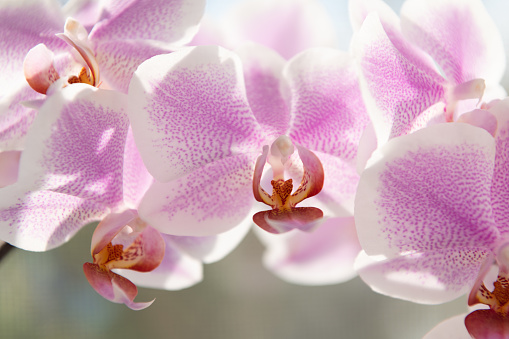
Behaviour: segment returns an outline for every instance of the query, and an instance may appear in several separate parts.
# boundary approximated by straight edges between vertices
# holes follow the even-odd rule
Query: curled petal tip
[[[31,49],[26,56],[23,64],[24,74],[27,81],[31,88],[38,92],[38,93],[45,94],[53,83],[59,79],[59,75],[55,68],[53,63],[54,55],[44,44],[39,44]]]

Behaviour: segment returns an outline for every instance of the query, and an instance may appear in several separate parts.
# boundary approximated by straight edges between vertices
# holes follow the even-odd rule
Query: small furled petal
[[[336,41],[334,26],[329,15],[318,1],[308,0],[281,0],[277,1],[267,0],[252,0],[242,2],[228,13],[223,20],[226,39],[229,46],[236,46],[246,41],[253,41],[273,49],[287,59],[304,50],[313,47],[335,47]]]
[[[485,130],[465,124],[438,124],[390,141],[373,155],[361,177],[355,202],[355,217],[360,241],[365,251],[371,255],[381,254],[390,257],[403,253],[481,246],[489,248],[496,242],[500,235],[493,218],[491,206],[491,190],[495,150],[493,137]]]
[[[506,314],[500,314],[490,309],[488,310],[477,310],[469,314],[465,319],[465,326],[472,337],[476,339],[505,339],[509,338],[509,316]]]
[[[288,134],[294,143],[299,144],[310,149],[334,155],[351,161],[355,158],[360,138],[369,120],[363,101],[359,85],[358,75],[352,58],[346,53],[330,49],[311,49],[300,54],[287,63],[284,73],[290,88],[290,97],[291,127]]]
[[[461,314],[445,320],[440,323],[424,336],[423,339],[471,339],[471,337],[467,330],[465,326],[465,316],[468,314]]]
[[[294,205],[305,199],[316,195],[322,190],[324,181],[324,169],[318,157],[312,152],[303,146],[295,145],[297,148],[299,156],[303,164],[304,173],[299,187],[291,196],[291,200]]]
[[[289,210],[271,210],[259,212],[253,215],[253,221],[261,228],[270,233],[278,234],[287,232],[296,229],[307,232],[313,231],[321,222],[323,217],[323,213],[320,209],[312,207],[294,207]]]
[[[91,40],[96,41],[121,40],[155,40],[176,45],[181,45],[190,41],[198,29],[198,25],[205,8],[205,0],[132,0],[128,1],[120,0],[115,0],[104,3],[101,21],[95,25],[90,34]]]
[[[286,133],[289,127],[290,116],[285,98],[286,89],[282,80],[282,72],[286,61],[279,55],[265,46],[253,44],[246,44],[234,51],[240,56],[242,61],[247,97],[252,111],[259,123],[266,132],[275,138]],[[265,130],[273,130],[272,134]]]
[[[129,270],[120,269],[114,270],[133,282],[138,286],[169,290],[178,290],[192,286],[203,280],[203,266],[201,261],[182,252],[179,247],[175,245],[173,236],[166,235],[162,235],[165,243],[165,248],[164,257],[159,266],[150,272],[140,272]]]
[[[132,221],[138,216],[136,210],[127,210],[121,213],[111,213],[99,223],[94,231],[92,238],[91,245],[91,251],[92,257],[99,253],[102,249],[106,247],[121,230],[123,228]]]
[[[87,279],[96,292],[106,299],[115,303],[123,303],[130,308],[134,310],[141,310],[151,305],[153,301],[149,302],[137,303],[133,301],[137,294],[137,289],[135,285],[127,279],[117,274],[99,267],[97,264],[86,263],[82,266]]]
[[[166,182],[193,171],[205,165],[238,153],[260,149],[263,141],[260,128],[249,107],[242,75],[242,66],[237,56],[231,52],[215,46],[199,46],[190,48],[185,48],[173,53],[154,57],[144,62],[135,73],[129,88],[129,113],[135,139],[145,164],[152,175],[161,182]]]
[[[362,279],[376,292],[394,297],[425,304],[436,304],[450,301],[470,291],[479,273],[481,267],[490,253],[488,249],[462,247],[464,248],[450,248],[440,249],[419,253],[412,253],[389,259],[382,256],[369,256],[363,251],[356,260],[355,268]]]
[[[328,219],[312,232],[308,233],[295,230],[282,235],[274,235],[264,232],[256,232],[267,246],[264,256],[264,264],[269,270],[282,279],[292,283],[306,285],[323,285],[344,282],[356,276],[353,266],[354,261],[361,249],[357,237],[353,217],[347,218],[332,218]]]
[[[90,85],[94,86],[98,86],[100,82],[100,73],[99,66],[96,60],[94,51],[88,39],[88,34],[85,28],[79,22],[72,18],[67,18],[64,28],[64,32],[56,35],[63,40],[76,50],[82,58],[88,69],[86,82],[90,82]]]
[[[244,219],[248,213],[254,200],[252,194],[252,179],[254,156],[250,155],[237,155],[212,162],[178,179],[165,183],[155,182],[145,195],[139,207],[140,217],[148,223],[163,233],[187,236],[204,236],[215,235],[226,231],[234,227]]]
[[[54,55],[44,44],[39,44],[29,51],[25,58],[23,66],[25,77],[30,87],[39,93],[46,94],[48,89],[55,81],[59,79],[59,75],[53,63]]]
[[[261,185],[261,180],[267,159],[269,151],[269,146],[265,145],[263,148],[262,155],[259,156],[256,161],[255,166],[253,177],[253,191],[254,197],[257,201],[262,202],[272,207],[272,200],[271,195],[264,190]]]
[[[454,84],[459,84],[477,78],[482,78],[491,83],[498,83],[501,79],[505,69],[505,56],[502,38],[495,24],[480,0],[434,0],[430,1],[410,0],[403,5],[401,11],[401,23],[402,29],[407,38],[429,53],[440,66],[447,78]]]
[[[389,38],[376,14],[372,13],[368,15],[361,29],[357,34],[353,43],[353,53],[358,61],[361,72],[361,84],[366,106],[375,127],[379,146],[391,138],[409,133],[412,121],[432,105],[443,99],[445,94],[445,80],[436,72],[422,66],[421,59],[409,58],[398,49]]]

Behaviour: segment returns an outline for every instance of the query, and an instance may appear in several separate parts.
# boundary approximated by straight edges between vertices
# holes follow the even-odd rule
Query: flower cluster
[[[330,47],[330,28],[325,13],[311,0],[268,2],[256,13],[239,10],[224,27],[202,18],[205,0],[70,1],[63,7],[50,1],[7,1],[0,6],[0,16],[6,23],[0,30],[5,46],[0,53],[4,68],[0,98],[0,239],[24,250],[46,251],[69,241],[75,233],[90,222],[99,222],[91,240],[91,261],[82,266],[90,285],[104,298],[140,310],[152,302],[134,302],[138,286],[173,290],[191,286],[202,279],[202,265],[224,258],[251,228],[266,247],[264,262],[267,268],[287,282],[314,285],[339,283],[358,275],[375,291],[414,302],[439,304],[469,293],[468,305],[483,304],[489,307],[471,312],[462,323],[454,322],[427,335],[444,331],[466,331],[475,338],[509,337],[509,155],[509,100],[500,82],[506,65],[502,40],[480,0],[406,0],[399,16],[380,0],[351,0],[350,17],[355,32],[348,53]],[[275,15],[280,18],[299,11],[310,14],[289,20],[275,20],[270,35],[256,17]]]

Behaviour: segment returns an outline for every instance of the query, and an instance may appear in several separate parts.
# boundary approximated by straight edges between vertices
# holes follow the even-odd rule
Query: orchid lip
[[[252,220],[260,227],[271,233],[282,233],[295,228],[306,228],[301,225],[313,222],[323,217],[323,213],[320,209],[312,207],[306,208],[297,208],[296,205],[305,199],[317,194],[322,190],[324,179],[324,173],[322,164],[316,155],[302,146],[296,145],[304,170],[303,176],[300,185],[293,193],[293,179],[284,180],[284,171],[290,164],[289,158],[294,152],[294,146],[288,136],[280,136],[270,147],[270,155],[268,145],[264,146],[262,154],[256,161],[253,179],[253,191],[255,199],[272,207],[272,210],[256,213]],[[272,194],[268,194],[260,185],[261,178],[266,161],[271,165],[274,177],[271,182],[272,188]]]

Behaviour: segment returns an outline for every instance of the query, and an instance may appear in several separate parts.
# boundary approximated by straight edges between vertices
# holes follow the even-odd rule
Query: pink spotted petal
[[[188,236],[209,236],[224,232],[238,225],[248,214],[252,205],[255,201],[252,191],[252,180],[254,161],[254,156],[238,155],[213,162],[185,176],[166,183],[155,182],[145,195],[139,207],[139,213],[141,218],[163,233]]]
[[[310,149],[338,156],[350,161],[355,158],[360,137],[369,120],[363,103],[354,62],[348,54],[330,49],[313,49],[302,53],[291,60],[285,69],[285,76],[291,89],[289,106],[292,118],[292,122],[289,135],[293,142],[301,145]]]
[[[314,199],[304,200],[300,206],[307,202],[309,206],[315,206],[318,199],[324,206],[329,211],[328,215],[341,216],[348,216],[353,215],[354,205],[354,199],[360,177],[357,172],[355,165],[338,157],[319,152],[314,152],[319,159],[323,167],[324,173],[324,181],[322,191],[318,193]]]
[[[361,29],[357,34],[353,43],[353,52],[358,61],[361,72],[361,86],[364,96],[366,106],[376,130],[379,145],[385,143],[387,139],[408,133],[413,120],[429,107],[444,98],[445,91],[444,87],[445,81],[439,74],[427,68],[423,68],[420,59],[409,58],[397,48],[389,38],[376,14],[372,13],[366,19]]]
[[[130,81],[138,66],[144,61],[156,55],[169,53],[172,49],[164,47],[154,46],[145,41],[139,40],[115,40],[111,41],[100,41],[95,43],[96,58],[101,67],[101,77],[109,86],[127,94]]]
[[[50,86],[60,77],[53,63],[54,55],[44,44],[39,44],[30,50],[25,58],[23,66],[25,77],[30,87],[39,93],[45,94]]]
[[[127,210],[120,213],[111,213],[99,223],[94,231],[92,238],[91,245],[91,252],[92,256],[98,254],[107,244],[111,242],[116,235],[130,222],[134,220],[137,216],[137,212],[134,210]]]
[[[261,130],[250,109],[246,96],[240,60],[233,53],[214,46],[200,46],[189,48],[184,48],[174,53],[154,57],[144,62],[135,73],[129,89],[129,112],[135,139],[148,170],[158,181],[167,182],[217,160],[223,159],[237,153],[261,149],[264,139],[258,136]]]
[[[201,261],[184,253],[174,244],[171,236],[163,235],[165,246],[165,254],[159,266],[151,272],[138,272],[130,270],[119,269],[115,271],[121,274],[139,286],[169,290],[178,290],[192,286],[200,282],[203,278],[203,269]]]
[[[424,336],[423,339],[471,339],[471,337],[467,330],[465,326],[465,316],[468,314],[464,313],[445,320],[440,323]]]
[[[323,213],[319,208],[311,207],[294,207],[287,211],[270,210],[259,212],[253,215],[253,220],[255,224],[264,230],[270,233],[277,234],[285,233],[297,229],[306,232],[311,232],[319,226],[323,220]]]
[[[409,40],[415,43],[434,58],[450,81],[456,85],[477,78],[483,78],[489,83],[498,83],[501,79],[505,69],[505,56],[502,38],[495,24],[480,0],[438,0],[428,1],[413,0],[405,2],[401,10],[402,29]]]
[[[308,48],[321,46],[326,47],[335,47],[336,39],[334,27],[330,17],[319,2],[310,0],[281,0],[277,1],[265,0],[250,0],[241,3],[227,14],[224,19],[224,30],[227,43],[231,46],[236,46],[246,41],[252,41],[268,47],[276,51],[287,59]]]
[[[124,157],[123,172],[123,189],[124,203],[131,208],[137,208],[145,193],[153,182],[153,178],[149,173],[144,164],[135,143],[131,128],[129,128],[126,141]]]
[[[421,253],[413,253],[390,259],[380,256],[368,256],[364,251],[360,253],[355,263],[355,267],[362,280],[378,293],[419,303],[430,304],[445,303],[469,292],[475,282],[480,269],[489,254],[488,249],[463,247],[464,248],[451,248],[439,249]]]
[[[392,140],[373,154],[368,166],[361,176],[355,202],[355,216],[359,237],[364,250],[371,255],[383,254],[389,257],[410,251],[422,251],[480,246],[491,248],[500,236],[493,219],[491,207],[491,188],[495,150],[493,137],[484,130],[467,124],[456,123],[434,125],[400,138]]]
[[[128,125],[128,121],[124,106],[126,98],[119,93],[95,89],[88,85],[74,84],[52,95],[41,108],[40,113],[32,126],[33,133],[29,134],[20,162],[18,181],[13,185],[3,188],[0,197],[0,217],[2,238],[22,248],[38,251],[46,250],[57,246],[66,241],[85,224],[105,216],[108,210],[122,204],[122,172],[125,142]]]
[[[193,237],[191,236],[174,236],[166,235],[170,237],[173,244],[182,251],[197,259],[201,260],[204,263],[212,263],[222,259],[238,246],[252,226],[252,215],[255,212],[252,212],[247,215],[245,219],[232,229],[214,236]]]
[[[286,61],[279,55],[268,48],[261,45],[251,44],[247,44],[236,50],[242,61],[246,90],[247,96],[251,109],[257,120],[265,131],[274,139],[286,133],[289,127],[290,114],[284,96],[286,88],[283,88],[285,82],[282,81],[282,71]],[[266,130],[274,131],[272,133]]]
[[[16,182],[18,177],[19,166],[19,162],[21,154],[20,151],[7,151],[3,152],[0,152],[0,188],[10,185]]]
[[[357,237],[353,217],[347,218],[331,218],[322,223],[317,229],[310,233],[294,231],[281,235],[272,235],[266,232],[256,232],[267,246],[264,256],[264,265],[272,272],[282,279],[288,282],[305,285],[323,285],[344,282],[356,276],[353,266],[354,261],[361,249]]]
[[[26,135],[37,114],[36,110],[26,106],[22,103],[28,101],[45,99],[45,96],[34,91],[23,78],[25,83],[16,89],[12,90],[10,94],[3,96],[0,100],[0,150],[4,151],[11,150],[22,150],[24,146]]]
[[[497,226],[501,233],[505,235],[509,234],[509,207],[507,203],[509,196],[509,174],[507,170],[509,163],[509,155],[507,151],[509,144],[509,99],[505,99],[501,101],[497,101],[488,111],[497,117],[498,127],[495,135],[496,149],[494,176],[492,188],[492,205]]]
[[[500,314],[490,309],[488,310],[477,310],[469,314],[465,319],[465,326],[472,337],[476,339],[504,339],[509,338],[509,316],[505,314]]]
[[[412,62],[416,66],[425,72],[434,72],[437,70],[432,58],[421,50],[410,41],[407,40],[401,31],[401,26],[399,17],[388,4],[380,0],[357,0],[355,1],[349,1],[349,9],[351,21],[355,32],[360,30],[364,21],[369,14],[373,12],[377,14],[387,36],[395,47],[404,57]]]
[[[121,40],[155,40],[176,45],[189,42],[198,29],[198,25],[205,8],[205,0],[133,0],[129,1],[115,0],[106,3],[103,8],[103,15],[100,22],[96,24],[90,34],[91,40],[96,41]]]
[[[138,303],[133,301],[137,294],[137,289],[135,285],[127,279],[117,274],[107,270],[101,269],[97,264],[85,263],[83,266],[84,272],[87,279],[96,292],[106,299],[115,303],[123,303],[130,308],[134,310],[141,310],[151,305],[153,301]]]

